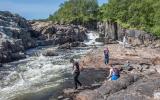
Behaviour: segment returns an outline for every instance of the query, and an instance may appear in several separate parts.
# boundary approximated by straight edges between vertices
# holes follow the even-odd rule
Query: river
[[[96,46],[100,46],[103,44],[101,43],[95,42],[95,39],[99,36],[93,32],[89,32],[91,33],[88,33],[88,40],[84,42],[84,43],[88,45],[88,47],[80,47],[74,48],[70,50],[59,50],[57,51],[59,55],[58,56],[48,57],[44,56],[41,54],[44,50],[49,49],[54,49],[58,48],[55,46],[51,46],[39,47],[26,51],[27,57],[26,59],[4,64],[4,65],[0,70],[0,100],[47,100],[51,97],[53,98],[57,96],[61,93],[63,89],[67,87],[71,87],[73,85],[72,80],[71,70],[72,70],[71,64],[69,63],[69,59],[72,57],[77,58],[77,60],[82,56],[83,56],[87,53],[92,50],[91,46],[94,42]]]

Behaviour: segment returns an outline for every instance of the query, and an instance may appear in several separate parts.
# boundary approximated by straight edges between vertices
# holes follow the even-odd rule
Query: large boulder
[[[42,54],[44,56],[58,56],[58,54],[54,51],[56,50],[51,50],[53,49],[49,50],[45,50]]]
[[[71,47],[86,47],[87,45],[82,42],[74,42],[70,43],[67,43],[63,44],[58,47],[60,49],[71,49]]]
[[[73,42],[72,44],[71,42],[71,47],[86,47],[87,45],[82,42]]]
[[[155,95],[155,93],[160,87],[160,83],[159,74],[158,76],[156,75],[157,76],[152,76],[152,78],[147,80],[145,79],[140,80],[135,83],[134,84],[134,85],[129,86],[126,90],[122,90],[114,94],[112,94],[106,99],[109,100],[116,100],[116,99],[120,100],[124,100],[125,97],[128,100],[153,100],[153,97],[156,96],[155,98],[159,98]]]
[[[71,45],[69,43],[65,43],[65,44],[59,46],[58,49],[71,49]]]

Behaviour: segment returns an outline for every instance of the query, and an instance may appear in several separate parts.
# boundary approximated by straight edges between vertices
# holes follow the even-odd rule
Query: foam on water
[[[49,80],[50,82],[50,79],[58,77],[61,77],[61,71],[65,69],[67,69],[65,68],[71,65],[54,65],[50,63],[46,64],[45,65],[40,67],[41,68],[31,68],[24,72],[20,74],[19,74],[15,71],[10,74],[5,81],[6,82],[12,82],[11,79],[15,79],[11,77],[15,77],[16,82],[15,84],[10,86],[10,85],[6,87],[1,89],[0,92],[0,100],[8,100],[8,98],[12,97],[18,93],[22,94],[28,92],[26,91],[30,92],[39,91],[37,90],[41,89],[41,86],[38,85],[43,85],[43,84],[48,82]],[[63,82],[63,78],[59,78],[61,79],[57,80],[54,82],[52,83],[58,83]],[[34,90],[34,91],[32,89],[34,85],[35,86],[36,86]],[[32,90],[33,91],[30,91],[28,90]],[[52,84],[51,84],[52,86],[54,85]],[[48,86],[50,85],[49,83]],[[55,86],[57,86],[56,84]],[[39,86],[40,88],[38,88]]]
[[[13,70],[8,70],[4,71],[9,74],[5,76],[3,80],[0,80],[0,82],[3,82],[0,85],[0,100],[11,100],[15,98],[16,96],[21,95],[28,93],[33,93],[38,91],[42,91],[44,89],[49,89],[51,86],[52,88],[56,87],[65,80],[69,78],[64,77],[64,74],[72,72],[71,71],[71,64],[69,64],[69,59],[72,57],[86,54],[91,49],[74,49],[72,50],[59,52],[60,55],[59,56],[51,57],[46,57],[41,54],[39,56],[31,56],[25,59],[10,63],[6,64],[6,66],[11,66],[10,68]],[[94,40],[99,37],[97,35],[93,35],[93,33],[88,33],[89,41],[84,43],[88,44],[86,45],[90,45],[95,42],[95,44],[99,44]],[[35,49],[37,50],[31,50],[28,52],[36,51],[40,52],[43,50],[45,50],[45,48],[41,49],[42,50]]]

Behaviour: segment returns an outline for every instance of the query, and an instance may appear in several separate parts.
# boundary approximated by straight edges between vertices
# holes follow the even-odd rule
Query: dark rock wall
[[[128,42],[134,45],[148,45],[152,43],[153,43],[154,40],[156,40],[156,37],[155,37],[149,33],[148,33],[144,31],[139,30],[127,29],[122,28],[120,25],[115,22],[114,23],[109,21],[101,23],[99,22],[97,25],[98,30],[100,33],[103,39],[104,38],[106,40],[117,40],[122,41],[124,36],[126,36],[128,40]]]

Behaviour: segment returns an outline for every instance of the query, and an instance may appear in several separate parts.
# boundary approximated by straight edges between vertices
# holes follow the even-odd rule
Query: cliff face
[[[36,42],[32,39],[31,34],[29,31],[29,25],[26,20],[18,15],[14,14],[9,13],[11,12],[0,11],[0,63],[7,62],[15,60],[22,58],[26,57],[25,56],[23,52],[26,49],[31,48],[36,46]]]
[[[106,42],[108,42],[110,40],[117,40],[122,41],[124,36],[126,36],[126,37],[128,40],[128,42],[134,45],[144,45],[149,46],[147,45],[153,44],[156,39],[156,37],[155,37],[149,33],[148,33],[144,31],[138,30],[134,30],[126,29],[122,28],[119,24],[108,21],[107,22],[101,23],[99,22],[97,25],[98,29],[105,41]]]

